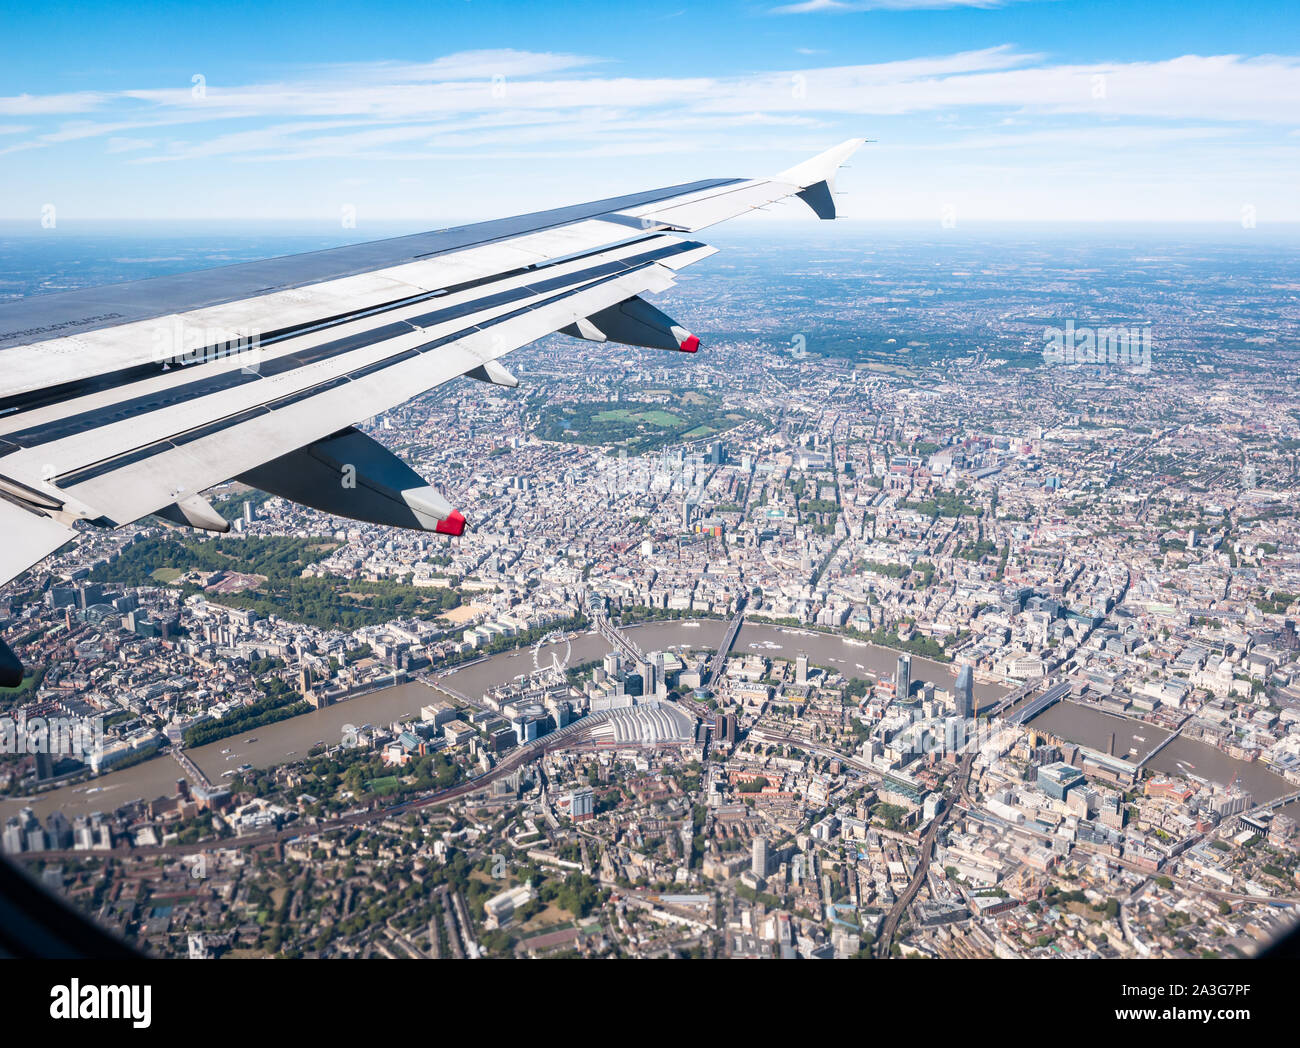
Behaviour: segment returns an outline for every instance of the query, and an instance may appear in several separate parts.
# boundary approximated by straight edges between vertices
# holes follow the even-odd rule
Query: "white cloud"
[[[516,77],[532,77],[585,67],[605,62],[603,58],[568,53],[530,52],[511,49],[488,49],[455,53],[426,63],[401,63],[389,62],[367,63],[326,69],[327,74],[350,69],[356,74],[392,81],[490,80],[495,76]]]
[[[839,14],[878,10],[904,11],[930,9],[949,9],[963,7],[990,9],[999,7],[1016,0],[801,0],[795,3],[782,5],[771,10],[775,14],[832,13]]]
[[[873,197],[914,202],[963,192],[1011,209],[1019,198],[1045,209],[1052,198],[1156,197],[1149,183],[1180,181],[1177,198],[1190,208],[1209,182],[1226,197],[1293,181],[1300,110],[1300,60],[1291,56],[1189,55],[1157,61],[1083,63],[1059,60],[1008,45],[893,61],[826,66],[811,59],[793,68],[730,76],[630,76],[592,55],[504,50],[466,52],[423,63],[366,63],[281,69],[262,83],[224,83],[209,75],[201,98],[188,83],[0,99],[0,113],[20,114],[21,123],[0,124],[4,154],[23,153],[0,170],[0,196],[26,185],[32,194],[79,169],[64,158],[94,139],[104,164],[131,165],[129,183],[202,181],[233,200],[253,176],[231,179],[228,164],[285,164],[294,186],[330,168],[338,180],[373,174],[377,186],[416,174],[443,185],[477,166],[546,168],[546,184],[530,169],[530,187],[567,198],[603,194],[611,177],[680,180],[679,154],[690,155],[705,174],[751,174],[856,133],[884,140],[860,161],[872,180]],[[268,210],[275,204],[267,189],[280,175],[256,179]],[[724,158],[741,153],[759,154],[753,167]],[[647,158],[641,165],[600,164],[630,155]],[[183,180],[161,173],[188,163]]]
[[[716,111],[757,108],[863,115],[896,115],[958,109],[1009,109],[1022,112],[1090,114],[1105,117],[1143,117],[1293,124],[1300,120],[1300,61],[1292,57],[1186,56],[1155,62],[1025,65],[1026,57],[1000,49],[993,52],[970,52],[934,62],[937,68],[927,68],[930,60],[790,71],[721,82],[698,107]]]
[[[233,86],[208,81],[202,98],[188,86],[0,99],[0,106],[33,114],[98,114],[67,122],[40,135],[48,144],[168,125],[211,125],[240,120],[315,122],[326,131],[337,121],[364,121],[369,125],[462,120],[508,114],[524,121],[545,113],[614,110],[631,120],[670,108],[681,114],[783,114],[810,117],[878,116],[996,110],[1000,119],[1028,113],[1079,114],[1103,118],[1152,118],[1294,124],[1300,117],[1300,61],[1286,56],[1190,55],[1161,61],[1049,64],[1040,56],[1006,46],[871,64],[799,68],[733,77],[629,77],[581,73],[555,77],[552,72],[596,65],[596,58],[503,51],[459,55],[418,66],[379,63],[316,71],[310,78]],[[268,129],[208,137],[215,142],[265,141]],[[190,141],[179,152],[186,155],[212,155],[212,150]],[[494,80],[488,69],[514,69]]]
[[[85,91],[79,92],[44,95],[35,95],[25,94],[14,96],[0,96],[0,114],[8,115],[31,116],[89,111],[99,107],[112,96],[108,93]]]
[[[131,152],[152,148],[155,144],[153,140],[115,136],[109,138],[106,144],[106,151],[113,154]]]

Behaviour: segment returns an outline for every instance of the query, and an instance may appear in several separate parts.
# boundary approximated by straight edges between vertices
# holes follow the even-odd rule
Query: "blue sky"
[[[362,231],[367,223],[441,224],[527,210],[702,177],[767,175],[855,134],[874,139],[842,177],[842,212],[851,217],[916,221],[1200,221],[1239,225],[1247,213],[1260,225],[1300,220],[1300,8],[1288,3],[1126,3],[1079,0],[749,0],[709,3],[531,4],[454,0],[448,3],[318,4],[72,4],[7,12],[0,44],[0,218],[38,221],[51,204],[61,225],[85,219],[286,219],[337,226],[347,207]]]

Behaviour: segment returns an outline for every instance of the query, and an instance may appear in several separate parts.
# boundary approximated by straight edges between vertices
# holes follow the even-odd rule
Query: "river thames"
[[[418,716],[420,708],[441,693],[424,682],[410,682],[367,693],[337,704],[185,751],[214,784],[229,780],[223,773],[247,764],[261,769],[301,758],[318,742],[339,743],[346,726],[383,725]],[[56,809],[68,816],[113,809],[132,800],[172,796],[183,773],[175,760],[165,755],[76,786],[58,788],[27,798],[0,800],[0,814],[5,818],[27,805],[43,818]],[[840,636],[771,625],[745,623],[738,636],[732,654],[754,654],[791,659],[800,652],[807,654],[811,665],[829,668],[850,677],[894,675],[898,653],[889,649],[852,642]],[[534,655],[530,648],[488,657],[429,676],[452,696],[478,701],[486,690],[533,671]],[[654,621],[629,627],[626,632],[642,650],[716,650],[728,624],[720,619]],[[574,666],[602,658],[610,647],[600,636],[591,633],[539,648],[536,658],[545,667],[554,655]],[[911,678],[951,690],[955,667],[913,656]],[[1001,697],[1009,689],[996,685],[977,684],[975,693],[981,705]]]
[[[339,743],[347,726],[382,725],[419,716],[420,708],[445,690],[450,696],[478,701],[486,690],[533,671],[534,652],[522,648],[429,675],[436,686],[417,681],[384,688],[312,712],[186,751],[213,783],[229,781],[225,773],[246,764],[262,769],[301,758],[318,742]],[[802,651],[813,666],[823,666],[854,678],[894,676],[898,652],[833,634],[747,622],[739,632],[732,655],[754,654],[789,659]],[[0,800],[0,816],[7,817],[27,805],[43,818],[56,809],[68,816],[112,809],[135,799],[172,796],[183,773],[176,761],[165,755],[79,785],[51,790],[32,797]],[[1063,701],[1034,718],[1033,725],[1074,742],[1104,751],[1110,731],[1116,733],[1116,756],[1133,747],[1133,760],[1156,746],[1167,734],[1162,730]],[[1261,801],[1291,791],[1290,784],[1260,766],[1238,761],[1206,745],[1180,739],[1158,754],[1151,766],[1172,773],[1185,772],[1226,784],[1236,776]],[[721,642],[727,624],[720,619],[659,621],[632,626],[625,631],[642,650],[711,651]],[[539,665],[549,665],[554,655],[574,666],[602,658],[610,645],[591,632],[540,648],[536,655]],[[951,691],[957,667],[912,656],[912,678]],[[1011,688],[995,684],[976,684],[977,705],[984,706],[1004,696]]]
[[[1111,732],[1115,735],[1115,757],[1137,762],[1169,737],[1170,732],[1143,722],[1111,714],[1063,700],[1031,720],[1030,726],[1105,753]],[[1148,767],[1172,775],[1190,775],[1224,785],[1238,779],[1239,785],[1250,791],[1258,803],[1296,792],[1297,787],[1258,763],[1238,760],[1207,744],[1180,737],[1166,747],[1152,759]],[[1293,804],[1282,809],[1295,818],[1300,810]]]

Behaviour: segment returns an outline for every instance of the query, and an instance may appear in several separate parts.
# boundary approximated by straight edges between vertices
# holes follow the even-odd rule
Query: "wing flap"
[[[75,529],[49,517],[32,512],[0,497],[0,536],[4,537],[0,545],[0,584],[10,581],[58,549],[76,535]]]

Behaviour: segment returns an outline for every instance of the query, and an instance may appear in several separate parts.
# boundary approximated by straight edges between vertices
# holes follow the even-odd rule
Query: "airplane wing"
[[[117,528],[155,512],[175,522],[221,532],[228,526],[200,493],[233,478],[329,512],[368,521],[460,535],[466,520],[439,492],[355,425],[462,374],[506,386],[517,384],[498,358],[551,333],[694,352],[700,340],[640,297],[673,286],[675,272],[716,250],[683,235],[793,195],[801,197],[821,218],[834,218],[833,182],[836,170],[863,142],[855,138],[773,178],[706,180],[501,220],[191,273],[20,299],[0,306],[0,547],[0,584],[9,581],[74,537],[78,523]]]

